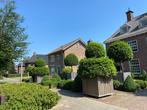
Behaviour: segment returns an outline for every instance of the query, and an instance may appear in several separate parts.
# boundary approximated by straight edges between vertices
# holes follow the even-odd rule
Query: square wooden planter
[[[111,95],[113,95],[114,91],[113,86],[113,80],[114,79],[110,78],[96,77],[98,78],[90,79],[83,79],[82,81],[83,89],[83,93],[86,95],[97,97],[101,97]]]
[[[6,98],[5,96],[0,96],[0,104],[3,104],[5,102]]]

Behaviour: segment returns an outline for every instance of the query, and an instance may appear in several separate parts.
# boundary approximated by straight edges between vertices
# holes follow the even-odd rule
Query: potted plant
[[[30,76],[32,76],[33,83],[34,82],[41,83],[42,79],[44,75],[49,75],[49,69],[50,68],[46,67],[44,60],[40,59],[37,59],[35,63],[35,66],[29,66],[27,69],[28,73],[29,71]]]
[[[105,52],[104,47],[100,44],[95,42],[91,42],[87,45],[86,50],[86,52],[85,53],[87,58],[81,60],[80,63],[78,71],[78,73],[82,79],[83,92],[84,94],[96,97],[100,97],[108,95],[112,95],[113,93],[113,76],[116,75],[116,69],[114,65],[112,60],[106,57],[105,56]]]

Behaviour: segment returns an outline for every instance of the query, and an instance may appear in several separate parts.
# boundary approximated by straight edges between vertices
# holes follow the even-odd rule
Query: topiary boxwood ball
[[[102,44],[95,42],[90,42],[86,47],[86,49],[85,54],[87,58],[95,58],[104,57],[105,55],[105,50]]]
[[[112,60],[106,57],[102,57],[100,58],[94,58],[82,59],[80,63],[79,69],[78,70],[78,74],[79,74],[81,78],[85,78],[89,79],[90,77],[90,79],[98,77],[111,77],[116,75],[116,70],[115,65],[114,65]]]

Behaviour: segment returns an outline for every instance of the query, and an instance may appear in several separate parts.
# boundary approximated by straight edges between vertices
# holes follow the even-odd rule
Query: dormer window
[[[126,25],[120,28],[120,34],[123,34],[129,31],[130,28],[131,27]]]
[[[147,17],[146,17],[144,18],[142,20],[141,19],[139,24],[141,25],[139,25],[141,29],[142,28],[147,26]]]

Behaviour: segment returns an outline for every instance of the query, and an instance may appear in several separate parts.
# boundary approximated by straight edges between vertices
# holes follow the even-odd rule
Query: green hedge
[[[147,86],[147,81],[139,80],[135,80],[135,82],[138,90],[139,89],[145,89]]]
[[[104,77],[111,77],[116,75],[116,69],[113,63],[113,61],[106,57],[102,57],[100,58],[94,58],[82,59],[79,66],[78,73],[79,74],[81,78],[89,78]]]
[[[48,75],[44,76],[41,82],[41,84],[45,86],[49,86],[49,88],[54,88],[55,86],[55,89],[58,85],[58,84],[61,80],[60,76],[57,74],[52,75],[54,76],[49,77]]]
[[[123,88],[125,91],[130,92],[134,92],[137,88],[136,84],[132,77],[130,76],[128,76],[124,83]]]
[[[9,78],[16,77],[20,77],[21,75],[22,74],[5,74],[4,76]],[[29,75],[26,73],[25,72],[22,76],[25,77],[27,77]]]
[[[19,84],[4,84],[0,85],[0,95],[5,96],[6,96],[7,99],[5,103],[1,105],[0,106],[0,110],[47,110],[51,108],[55,105],[56,105],[59,99],[59,96],[55,93],[40,85],[34,84],[23,83]]]
[[[113,80],[113,83],[114,89],[119,90],[121,85],[120,81],[117,80]]]

